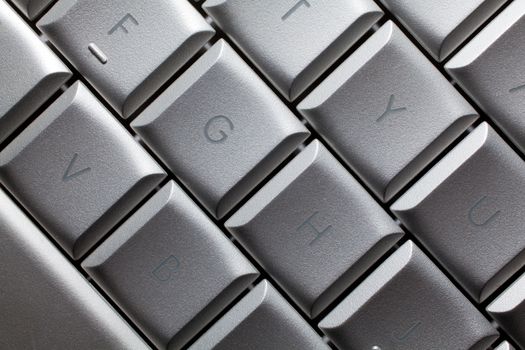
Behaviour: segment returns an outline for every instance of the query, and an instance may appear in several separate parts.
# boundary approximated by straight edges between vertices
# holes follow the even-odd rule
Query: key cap
[[[240,242],[276,280],[281,286],[310,317],[314,318],[348,286],[363,273],[401,237],[402,231],[348,172],[318,141],[313,141],[226,222],[226,226]]]
[[[433,263],[409,240],[395,252],[378,268],[370,275],[319,323],[319,327],[340,349],[355,350],[377,350],[404,349],[408,350],[457,349],[486,350],[496,339],[499,334],[490,324]]]
[[[0,4],[0,21],[1,25],[0,36],[0,60],[2,64],[0,71],[0,142],[4,141],[7,136],[11,133],[53,94],[61,87],[72,74],[66,67],[37,36],[9,6],[2,0]]]
[[[38,26],[59,49],[123,117],[127,118],[214,35],[214,31],[187,0],[172,1],[154,0],[111,1],[61,0],[38,22]]]
[[[520,347],[525,348],[525,274],[524,274],[510,286],[491,303],[487,308],[487,310],[490,314],[515,341]]]
[[[11,0],[22,12],[27,17],[32,20],[36,18],[39,15],[50,5],[53,0]]]
[[[381,18],[382,12],[372,0],[276,0],[256,1],[234,0],[207,0],[203,5],[204,9],[214,20],[241,48],[285,97],[291,101],[298,97],[314,80]]]
[[[511,139],[521,150],[525,153],[525,119],[523,115],[525,108],[525,38],[523,34],[525,30],[525,0],[517,0],[512,3],[456,55],[446,64],[445,68],[459,84]]]
[[[148,349],[150,349],[123,320],[44,236],[39,230],[7,196],[4,192],[0,189],[0,310],[1,314],[0,331],[0,349]]]
[[[220,40],[136,119],[131,125],[170,168],[194,193],[216,218],[221,218],[295,149],[310,134],[304,126],[225,41]]]
[[[395,203],[391,208],[407,228],[417,236],[427,248],[477,301],[483,301],[497,288],[525,264],[525,237],[522,232],[525,225],[525,186],[525,162],[484,122],[463,140]]]
[[[517,350],[514,347],[507,342],[506,341],[502,343],[497,347],[493,350]]]
[[[444,0],[437,2],[433,0],[380,0],[399,20],[431,55],[440,62],[449,55],[495,12],[504,4],[507,0]]]
[[[174,182],[169,182],[86,259],[82,265],[88,272],[157,346],[162,349],[179,349],[251,283],[259,276],[256,270],[228,239]]]
[[[0,153],[0,179],[11,192],[74,259],[80,258],[87,250],[125,215],[166,176],[164,172],[133,138],[81,83],[76,83],[62,95],[34,122]]]
[[[440,73],[392,22],[388,22],[343,63],[304,100],[299,104],[298,109],[318,132],[322,134],[334,148],[383,201],[388,201],[436,156],[465,130],[477,117],[476,112]]]
[[[191,350],[220,350],[243,349],[259,350],[274,349],[301,350],[326,350],[330,349],[305,321],[275,289],[271,284],[265,280],[260,283],[189,348]]]

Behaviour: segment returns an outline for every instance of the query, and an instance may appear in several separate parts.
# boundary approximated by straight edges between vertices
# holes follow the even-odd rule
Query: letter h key
[[[316,211],[297,228],[297,233],[310,233],[316,236],[310,241],[308,245],[311,246],[315,245],[321,238],[331,233],[333,227],[332,225],[328,225],[321,229],[318,228],[319,226],[315,224],[316,217],[318,217],[319,211]]]

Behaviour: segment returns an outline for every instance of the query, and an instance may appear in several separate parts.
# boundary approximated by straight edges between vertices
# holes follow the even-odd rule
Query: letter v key
[[[395,98],[395,95],[391,95],[389,99],[388,104],[386,110],[376,121],[376,122],[380,122],[383,119],[389,115],[393,113],[398,112],[406,111],[408,109],[404,107],[395,108],[393,107]]]
[[[88,167],[73,173],[71,173],[72,170],[75,164],[78,157],[78,153],[75,153],[66,170],[62,178],[64,182],[66,182],[75,178],[83,174],[91,171],[91,168]]]

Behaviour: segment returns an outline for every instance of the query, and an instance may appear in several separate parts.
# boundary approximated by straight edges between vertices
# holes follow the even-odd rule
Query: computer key
[[[420,239],[423,244],[477,301],[483,301],[505,281],[525,264],[525,237],[523,229],[525,225],[525,163],[497,134],[488,124],[482,123],[441,160],[395,203],[391,208],[409,230]]]
[[[515,341],[520,347],[525,348],[525,274],[524,274],[510,286],[493,301],[487,308],[488,312]]]
[[[203,8],[261,70],[287,99],[294,100],[317,78],[382,17],[383,13],[373,0],[271,0],[257,1],[235,0],[208,0],[203,3]]]
[[[0,142],[2,142],[34,112],[71,77],[71,72],[39,38],[27,24],[16,13],[6,2],[2,0],[0,4],[0,21],[1,25],[0,38]]]
[[[387,214],[319,141],[315,140],[304,149],[226,222],[226,226],[240,242],[309,316],[314,318],[347,287],[369,268],[372,264],[394,245],[402,235],[402,231]]]
[[[221,231],[174,182],[169,182],[119,228],[81,264],[94,279],[160,349],[179,349],[257,278],[258,272]]]
[[[505,0],[442,0],[438,1],[432,0],[380,0],[418,40],[437,60],[442,61],[448,56],[496,11],[507,1]]]
[[[7,350],[43,349],[114,350],[130,349],[137,350],[145,350],[150,349],[144,342],[87,281],[2,190],[0,190],[0,349]]]
[[[525,120],[524,116],[525,106],[525,35],[525,0],[515,0],[506,8],[448,62],[445,67],[458,83],[512,140],[521,150],[525,153]]]
[[[497,346],[494,350],[517,350],[514,347],[507,342],[505,341]]]
[[[221,218],[304,141],[309,136],[309,132],[288,108],[236,53],[224,40],[220,40],[164,92],[133,122],[132,126],[177,176],[198,198],[215,217]]]
[[[127,118],[148,98],[195,54],[216,32],[187,0],[168,1],[164,0],[130,0],[124,1],[102,0],[93,1],[83,0],[60,0],[37,23],[39,28],[76,68],[105,98],[122,117]]]
[[[239,349],[262,350],[272,349],[301,350],[330,350],[329,346],[324,343],[322,339],[300,315],[274,288],[270,283],[263,280],[191,346],[188,350],[226,350]]]
[[[391,22],[387,22],[344,62],[304,100],[299,104],[298,109],[312,125],[371,188],[382,201],[388,201],[397,193],[416,175],[471,125],[478,117],[476,112],[437,69],[430,63],[413,43]]]
[[[0,179],[11,192],[74,259],[78,259],[132,209],[143,198],[158,185],[167,174],[95,97],[89,91],[85,86],[77,82],[64,93],[12,142],[0,154]]]
[[[450,350],[462,349],[469,350],[485,350],[498,338],[498,333],[484,317],[430,260],[418,247],[409,240],[388,258],[320,322],[319,326],[340,349],[351,350],[433,350],[437,349]]]

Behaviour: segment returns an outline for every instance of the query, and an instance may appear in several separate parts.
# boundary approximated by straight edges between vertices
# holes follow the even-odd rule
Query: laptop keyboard
[[[116,349],[451,350],[508,350],[525,348],[525,0],[262,0],[129,0],[0,0],[0,349]]]

